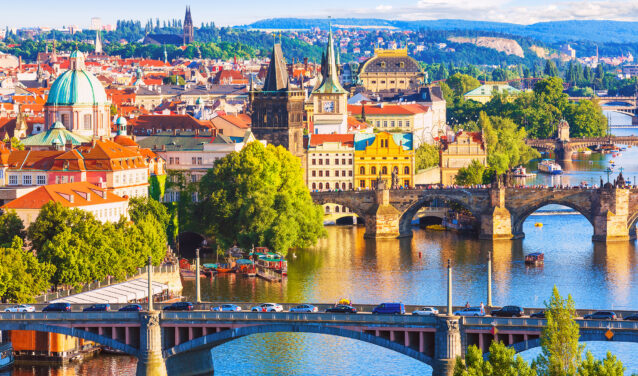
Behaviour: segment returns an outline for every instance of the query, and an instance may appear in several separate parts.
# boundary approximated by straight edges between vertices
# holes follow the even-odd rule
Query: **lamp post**
[[[451,262],[449,258],[448,260],[448,267],[447,265],[448,271],[448,290],[447,309],[447,313],[448,315],[452,315],[452,271]]]
[[[487,279],[487,306],[490,307],[492,306],[492,259],[491,255],[492,251],[489,251],[488,254],[487,268],[488,272]]]
[[[196,303],[201,303],[200,282],[200,250],[198,247],[196,250],[196,269],[195,273],[196,273],[195,277],[196,285]]]
[[[153,299],[152,278],[152,259],[150,255],[148,258],[148,271],[147,275],[148,279],[148,311],[150,312],[154,311],[153,304]]]

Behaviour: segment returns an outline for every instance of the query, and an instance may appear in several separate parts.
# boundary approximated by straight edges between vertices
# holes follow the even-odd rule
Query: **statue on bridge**
[[[386,188],[386,179],[379,175],[376,180],[376,189],[379,190],[385,190]]]
[[[399,189],[400,185],[398,174],[398,168],[396,165],[392,171],[391,178],[391,189]]]

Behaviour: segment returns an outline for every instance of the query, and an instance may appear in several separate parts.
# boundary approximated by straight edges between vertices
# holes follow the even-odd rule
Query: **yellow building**
[[[397,170],[398,186],[413,187],[414,165],[414,156],[412,134],[406,133],[395,133],[381,132],[374,134],[355,134],[355,150],[354,167],[355,187],[362,189],[369,189],[376,188],[376,182],[379,177],[385,178],[388,186],[392,186],[392,172]]]
[[[482,133],[476,132],[468,132],[462,131],[457,133],[454,140],[450,142],[443,141],[443,147],[440,152],[440,162],[441,184],[448,185],[454,184],[456,175],[460,169],[468,166],[473,160],[477,160],[485,166],[487,166],[487,152],[483,138]]]
[[[375,55],[362,64],[359,73],[359,78],[362,84],[366,89],[374,92],[385,91],[393,91],[405,90],[419,87],[422,83],[425,76],[418,63],[414,58],[408,56],[408,49],[397,49],[393,50],[375,49]]]
[[[464,100],[472,100],[480,103],[485,104],[491,100],[496,94],[506,95],[512,99],[523,92],[511,86],[506,83],[492,82],[486,82],[486,83],[464,94]]]

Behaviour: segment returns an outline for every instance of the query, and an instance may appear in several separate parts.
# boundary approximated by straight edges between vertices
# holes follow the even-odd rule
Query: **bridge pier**
[[[140,319],[141,323],[140,330],[140,347],[138,357],[136,376],[167,376],[167,372],[166,367],[162,353],[162,333],[160,325],[160,312],[155,311],[140,313]]]
[[[508,240],[513,238],[512,231],[512,221],[510,212],[505,206],[505,200],[506,190],[503,186],[498,188],[490,189],[490,194],[491,208],[485,213],[481,214],[480,223],[481,221],[481,228],[479,237],[482,239],[501,240]]]
[[[600,189],[600,193],[597,213],[594,217],[594,230],[593,241],[606,242],[628,241],[630,238],[630,232],[628,227],[629,197],[629,190],[627,189],[612,187],[610,184],[605,187]]]
[[[365,217],[365,221],[366,231],[364,235],[365,238],[395,238],[400,237],[400,224],[401,214],[394,206],[390,204],[390,190],[385,188],[385,184],[379,184],[380,188],[375,191],[375,199],[377,206],[375,213]]]
[[[459,327],[459,319],[449,316],[447,317],[441,317],[438,319],[435,337],[435,353],[433,369],[433,376],[452,376],[454,373],[454,366],[457,357],[464,356],[461,344],[461,335]]]

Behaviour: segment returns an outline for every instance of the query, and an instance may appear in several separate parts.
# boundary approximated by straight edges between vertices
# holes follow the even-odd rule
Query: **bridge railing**
[[[75,321],[100,322],[100,321],[117,322],[139,322],[139,312],[112,312],[38,312],[18,313],[0,312],[0,321],[60,321],[64,322]]]
[[[513,326],[536,327],[543,327],[546,323],[546,319],[520,318],[474,317],[464,317],[463,320],[464,325],[469,326]],[[638,322],[634,321],[612,320],[589,320],[577,319],[576,321],[579,325],[581,329],[615,329],[638,330]]]

